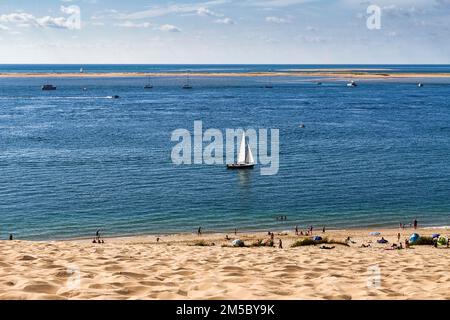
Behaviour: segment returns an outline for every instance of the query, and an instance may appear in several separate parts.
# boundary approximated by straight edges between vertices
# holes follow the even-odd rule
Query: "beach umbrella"
[[[419,240],[420,236],[419,234],[415,233],[413,233],[409,238],[409,242],[412,243],[413,243]]]
[[[315,241],[321,241],[322,239],[322,237],[318,236],[314,236],[313,239]]]
[[[433,239],[438,238],[439,238],[440,234],[433,234],[432,237]]]

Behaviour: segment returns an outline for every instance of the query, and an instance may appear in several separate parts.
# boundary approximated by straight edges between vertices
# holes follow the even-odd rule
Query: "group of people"
[[[408,225],[401,222],[399,223],[399,227],[400,229],[404,229],[408,227],[410,228],[413,227],[415,229],[419,228],[418,227],[418,223],[417,219],[414,219],[413,222],[408,224]]]
[[[105,243],[103,239],[102,239],[100,234],[100,230],[99,228],[96,232],[96,235],[92,242],[93,243],[99,243],[103,244]]]
[[[312,226],[313,225],[309,226],[307,230],[304,231],[302,230],[299,231],[299,230],[298,226],[295,226],[295,234],[297,235],[304,236],[302,235],[308,236],[312,236],[314,227]],[[324,227],[323,225],[322,232],[323,233],[327,232],[326,231],[325,225]]]

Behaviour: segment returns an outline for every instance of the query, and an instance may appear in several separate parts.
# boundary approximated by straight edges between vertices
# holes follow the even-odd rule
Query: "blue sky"
[[[158,1],[130,0],[126,1],[110,0],[0,0],[0,63],[271,63],[450,63],[450,0],[250,0]],[[366,10],[370,4],[377,5],[381,10],[380,29],[369,30],[365,21],[370,15]],[[80,12],[81,24],[77,26],[78,8]]]

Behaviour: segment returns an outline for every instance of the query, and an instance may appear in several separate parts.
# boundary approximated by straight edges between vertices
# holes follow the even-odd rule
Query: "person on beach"
[[[10,234],[9,236],[9,240],[13,240],[13,234]]]
[[[236,236],[237,234],[237,228],[235,228],[234,233]]]
[[[417,229],[418,224],[417,219],[414,219],[413,223],[414,227],[414,229]]]
[[[279,248],[282,249],[283,248],[282,241],[283,240],[279,239]]]
[[[409,245],[409,240],[407,239],[405,239],[405,247],[407,250],[410,246]]]
[[[96,239],[99,244],[100,242],[100,230],[99,228],[96,232]]]
[[[201,229],[202,229],[200,225],[197,232],[198,237],[199,235],[200,237],[202,233]]]
[[[295,234],[298,235],[299,234],[298,230],[298,226],[295,226]]]
[[[273,232],[271,233],[270,234],[271,241],[275,240],[274,239],[274,233]]]
[[[325,233],[326,231],[325,226],[323,226],[322,232]]]
[[[397,234],[398,242],[400,242],[401,234],[399,233]]]

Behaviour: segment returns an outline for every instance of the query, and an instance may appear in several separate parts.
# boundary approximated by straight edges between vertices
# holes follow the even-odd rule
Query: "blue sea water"
[[[146,78],[65,79],[23,78],[0,78],[0,235],[4,239],[10,232],[23,239],[53,239],[91,236],[98,227],[107,235],[120,235],[180,232],[191,232],[201,225],[205,231],[292,229],[295,225],[337,228],[397,226],[399,222],[410,222],[416,217],[421,225],[437,226],[450,224],[450,81],[445,79],[424,80],[425,86],[419,89],[414,80],[380,81],[359,81],[359,87],[349,88],[341,81],[324,81],[322,87],[306,78],[273,78],[273,89],[263,88],[267,79],[254,77],[210,77],[192,78],[193,90],[182,90],[183,77],[154,77],[152,90],[143,90]],[[261,176],[259,168],[249,171],[229,171],[222,165],[173,165],[170,156],[174,144],[170,139],[173,129],[184,128],[193,131],[194,120],[203,120],[203,128],[278,128],[280,132],[280,169],[276,176]],[[70,66],[2,66],[0,72],[29,72],[33,70],[67,72]],[[196,66],[203,69],[245,70],[294,69],[306,66]],[[136,70],[139,66],[88,66],[88,70],[99,72]],[[448,72],[450,66],[397,66],[398,70],[415,70]],[[195,66],[146,66],[155,70],[197,70]],[[56,91],[42,92],[39,86],[48,82],[58,86]],[[287,215],[288,221],[276,221],[277,215]],[[121,99],[108,99],[117,94]],[[329,66],[309,66],[320,69]]]

